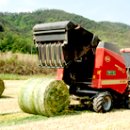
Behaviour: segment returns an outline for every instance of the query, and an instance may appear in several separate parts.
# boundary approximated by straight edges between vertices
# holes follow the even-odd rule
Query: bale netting
[[[69,99],[69,91],[66,84],[61,80],[53,80],[43,79],[39,78],[41,79],[31,79],[27,80],[27,81],[21,89],[20,89],[18,97],[18,102],[21,109],[25,112],[33,114],[37,114],[46,116],[51,117],[49,116],[54,116],[59,114],[64,113],[64,111],[68,108],[70,100]]]
[[[3,80],[0,79],[0,98],[5,88],[5,86]]]

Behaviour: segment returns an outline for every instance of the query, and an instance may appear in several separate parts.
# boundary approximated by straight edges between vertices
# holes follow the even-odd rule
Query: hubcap
[[[104,97],[103,107],[105,111],[109,111],[109,110],[111,107],[112,101],[111,103],[111,98],[109,96],[105,96],[107,97]]]

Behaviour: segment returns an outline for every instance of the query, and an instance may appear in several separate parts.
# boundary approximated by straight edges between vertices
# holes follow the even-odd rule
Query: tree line
[[[60,10],[54,10],[56,9],[50,10],[48,9],[42,10],[43,9],[32,12],[33,13],[28,12],[22,13],[10,13],[6,12],[4,13],[0,12],[0,51],[4,52],[9,51],[15,52],[30,53],[36,53],[36,49],[33,43],[32,33],[32,29],[35,24],[40,23],[51,22],[69,20],[75,23],[79,24],[88,30],[99,36],[99,38],[103,40],[104,41],[113,42],[117,44],[121,47],[129,47],[129,46],[130,26],[122,23],[102,22],[96,22],[94,21],[79,15],[73,14]]]

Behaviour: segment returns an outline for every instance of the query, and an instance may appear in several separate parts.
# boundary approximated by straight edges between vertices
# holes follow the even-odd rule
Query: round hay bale
[[[0,79],[0,98],[5,88],[5,86],[3,80]]]
[[[69,99],[69,91],[66,84],[63,81],[59,80],[53,80],[43,79],[39,78],[41,79],[30,79],[25,83],[23,87],[21,87],[18,97],[18,102],[21,109],[25,112],[29,113],[42,115],[47,116],[53,116],[63,112],[66,108],[68,108],[70,100]]]

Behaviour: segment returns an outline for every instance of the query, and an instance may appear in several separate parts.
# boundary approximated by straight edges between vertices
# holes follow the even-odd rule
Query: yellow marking
[[[101,84],[104,85],[109,85],[114,84],[112,85],[119,84],[127,84],[128,81],[124,79],[115,80],[117,79],[113,80],[101,80]]]
[[[92,79],[96,79],[96,76],[94,74]]]
[[[101,74],[101,70],[98,70],[97,73],[99,76]]]

